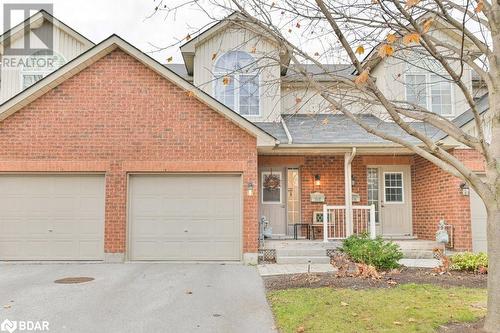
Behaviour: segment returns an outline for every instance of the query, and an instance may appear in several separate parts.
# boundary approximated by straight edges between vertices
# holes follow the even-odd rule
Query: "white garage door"
[[[134,260],[241,260],[241,209],[242,205],[241,190],[241,177],[237,175],[131,175],[130,179],[129,236],[129,259]]]
[[[104,176],[90,175],[0,175],[0,260],[103,260],[104,250],[103,242],[104,226]]]
[[[484,204],[479,196],[475,191],[471,189],[470,192],[471,222],[472,233],[473,251],[476,252],[487,252],[487,213]]]

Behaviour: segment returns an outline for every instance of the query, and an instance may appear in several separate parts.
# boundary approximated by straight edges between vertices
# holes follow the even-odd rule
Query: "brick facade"
[[[125,253],[126,241],[127,172],[235,172],[243,174],[243,184],[257,181],[257,161],[256,138],[154,72],[122,51],[115,50],[79,73],[0,123],[0,172],[103,172],[106,176],[105,231],[105,253]],[[244,188],[243,237],[243,252],[257,253],[258,239],[257,195],[247,196]]]
[[[460,188],[461,180],[448,174],[426,160],[418,156],[415,156],[412,171],[413,217],[413,232],[418,238],[425,239],[435,239],[435,234],[440,219],[444,219],[449,224],[453,226],[454,232],[454,248],[457,250],[472,250],[472,244],[470,202],[470,197],[462,195]],[[453,155],[462,161],[474,171],[480,171],[483,169],[482,158],[478,152],[468,149],[458,149],[453,151]]]

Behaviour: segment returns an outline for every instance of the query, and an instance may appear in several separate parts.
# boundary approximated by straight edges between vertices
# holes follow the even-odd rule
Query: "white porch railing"
[[[359,235],[367,232],[373,240],[376,236],[375,215],[375,206],[352,206],[352,210],[350,214],[346,214],[347,206],[333,206],[323,205],[323,231],[324,241],[344,239],[352,235]],[[350,215],[351,219],[346,217]]]

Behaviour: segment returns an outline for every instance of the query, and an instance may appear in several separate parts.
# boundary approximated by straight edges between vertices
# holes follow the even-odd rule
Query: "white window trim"
[[[368,197],[369,189],[368,189],[369,169],[373,169],[376,171],[377,177],[377,183],[378,201],[377,199],[378,205],[378,214],[379,212],[378,218],[378,222],[377,220],[375,221],[376,225],[379,225],[380,223],[381,211],[381,199],[380,178],[380,168],[378,167],[367,166],[367,179],[366,177],[367,183],[367,199]],[[385,192],[384,194],[384,201],[385,199]]]
[[[404,98],[406,102],[408,100],[407,93],[407,85],[408,79],[406,78],[410,75],[425,75],[426,99],[426,109],[430,111],[435,113],[431,108],[432,104],[431,87],[431,75],[440,75],[438,74],[429,72],[421,71],[410,71],[405,74],[405,78],[404,85],[405,83],[404,92]],[[454,86],[452,82],[450,82],[451,91],[451,113],[447,114],[442,114],[440,115],[446,118],[451,118],[455,117],[455,97],[454,90],[455,92]]]
[[[241,114],[239,109],[240,105],[239,100],[240,82],[239,78],[240,74],[247,75],[254,73],[245,73],[231,72],[217,71],[214,69],[213,74],[214,77],[212,85],[213,97],[217,99],[216,97],[217,81],[221,79],[225,76],[232,76],[234,79],[234,92],[235,90],[234,99],[234,111],[240,115],[244,117],[262,117],[262,109],[261,83],[261,75],[257,72],[256,74],[258,82],[258,95],[259,99],[258,108],[258,114],[245,115]],[[218,57],[214,61],[214,68],[217,63],[220,58],[224,56],[228,52],[224,52]],[[241,52],[249,53],[245,51],[241,51]]]
[[[278,205],[282,204],[283,198],[283,192],[282,194],[283,188],[283,176],[281,171],[274,172],[268,171],[262,171],[261,174],[261,183],[260,187],[261,191],[261,203],[264,204],[274,205],[274,204]],[[277,201],[264,201],[264,176],[266,175],[270,175],[272,174],[279,174],[280,176],[280,189],[279,202]]]
[[[29,86],[25,88],[24,85],[24,76],[27,75],[42,75],[42,79],[44,78],[52,72],[50,71],[27,71],[21,70],[20,73],[20,84],[19,82],[20,87],[20,91],[22,91],[32,86]],[[34,84],[37,82],[33,83]]]
[[[384,194],[383,199],[383,204],[396,205],[405,203],[405,197],[404,178],[404,173],[402,172],[395,171],[391,171],[389,172],[383,172],[383,190]],[[386,174],[400,174],[401,176],[401,184],[402,196],[402,200],[400,201],[393,201],[387,202],[386,199],[386,183],[385,185]]]

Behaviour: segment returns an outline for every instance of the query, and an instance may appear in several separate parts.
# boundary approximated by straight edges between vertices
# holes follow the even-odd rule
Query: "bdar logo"
[[[4,332],[7,331],[5,332],[13,333],[17,328],[17,322],[13,321],[8,320],[10,319],[5,319],[0,325],[0,330]]]

